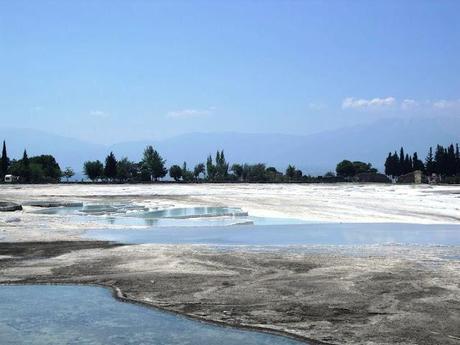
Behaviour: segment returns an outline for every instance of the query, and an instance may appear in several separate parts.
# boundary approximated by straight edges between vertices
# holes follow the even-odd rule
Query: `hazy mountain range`
[[[444,145],[454,142],[460,142],[460,117],[441,118],[405,119],[387,119],[368,124],[302,136],[283,134],[256,134],[224,132],[220,133],[190,133],[162,140],[123,142],[108,146],[101,145],[30,129],[18,129],[4,128],[0,129],[0,139],[6,139],[10,157],[20,157],[25,147],[30,155],[49,153],[56,157],[62,168],[68,166],[73,167],[76,172],[81,172],[84,160],[102,159],[112,150],[118,157],[126,156],[132,160],[140,160],[145,145],[153,145],[167,160],[167,165],[179,164],[186,160],[191,167],[198,162],[205,161],[208,154],[214,155],[216,150],[224,149],[228,161],[253,163],[260,162],[283,169],[289,164],[294,164],[306,173],[319,174],[334,169],[337,162],[343,159],[367,161],[382,170],[387,153],[396,150],[403,146],[410,152],[417,151],[420,157],[424,158],[428,147],[439,143]]]

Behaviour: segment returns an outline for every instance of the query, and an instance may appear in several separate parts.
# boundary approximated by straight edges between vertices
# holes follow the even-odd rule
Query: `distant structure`
[[[414,183],[417,184],[421,184],[422,182],[422,172],[421,170],[417,170],[413,172],[414,174]]]
[[[423,174],[421,170],[416,170],[414,171],[404,175],[402,175],[398,178],[397,182],[400,183],[405,183],[420,184],[427,181]]]
[[[363,173],[359,173],[354,177],[354,181],[359,182],[380,183],[391,183],[391,182],[390,178],[385,175],[380,173],[370,172],[361,172]]]
[[[436,184],[441,182],[441,176],[437,175],[436,173],[432,173],[431,176],[426,177],[428,178],[428,183],[432,184]]]
[[[18,181],[18,177],[10,174],[6,174],[8,175],[5,175],[4,180],[5,183],[11,183],[16,182]]]

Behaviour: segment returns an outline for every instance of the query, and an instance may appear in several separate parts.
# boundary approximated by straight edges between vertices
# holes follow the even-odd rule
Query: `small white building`
[[[6,175],[5,174],[4,182],[7,183],[12,183],[18,180],[18,178],[17,177],[10,174]]]

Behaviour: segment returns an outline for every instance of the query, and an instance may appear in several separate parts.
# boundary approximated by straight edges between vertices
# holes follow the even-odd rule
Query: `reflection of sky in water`
[[[238,345],[242,344],[255,345],[268,345],[272,344],[287,345],[301,344],[300,342],[286,338],[260,333],[221,327],[187,319],[179,316],[131,304],[119,302],[113,298],[108,290],[102,288],[79,286],[53,286],[38,285],[34,286],[0,286],[0,344],[18,345],[23,344],[45,345],[58,344],[100,345],[105,344],[124,345],[128,344],[187,345]]]
[[[433,245],[445,245],[460,246],[460,225],[431,225],[382,223],[378,224],[323,224],[238,226],[220,227],[174,227],[164,228],[158,227],[145,230],[95,230],[86,232],[87,237],[117,241],[128,243],[166,243],[183,244],[187,243],[204,244],[251,245],[351,245],[384,244]]]
[[[304,222],[300,220],[272,218],[253,217],[239,208],[221,207],[198,207],[154,209],[149,209],[141,205],[127,204],[87,204],[82,207],[64,207],[48,208],[34,211],[34,213],[53,215],[65,216],[76,222],[83,221],[104,223],[114,225],[139,226],[156,226],[160,227],[165,226],[222,226],[238,224],[253,224],[257,225],[278,224],[299,224]]]

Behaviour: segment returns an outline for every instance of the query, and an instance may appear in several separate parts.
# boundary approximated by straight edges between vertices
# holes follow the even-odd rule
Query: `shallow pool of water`
[[[107,203],[105,204],[86,204],[82,206],[70,207],[58,207],[41,209],[33,211],[34,213],[52,215],[64,216],[70,218],[71,221],[87,221],[96,222],[114,225],[159,227],[178,226],[222,226],[244,224],[260,225],[277,224],[301,224],[305,221],[294,219],[272,218],[255,217],[251,216],[240,208],[224,207],[173,207],[157,209],[149,209],[144,206],[133,204]]]
[[[269,345],[274,344],[285,345],[304,344],[298,341],[283,337],[262,333],[217,326],[192,320],[172,314],[115,300],[107,289],[83,286],[65,286],[34,285],[30,286],[0,286],[0,344],[26,344],[43,345],[60,344],[97,345],[102,344],[125,345],[129,344],[184,345],[239,345],[243,344],[256,345]]]
[[[129,243],[209,244],[214,245],[276,245],[280,246],[293,245],[361,245],[384,244],[425,245],[451,245],[456,246],[460,245],[460,225],[431,225],[388,223],[366,224],[340,224],[323,223],[319,224],[279,225],[208,227],[187,227],[151,228],[143,230],[90,230],[85,233],[85,237]]]

